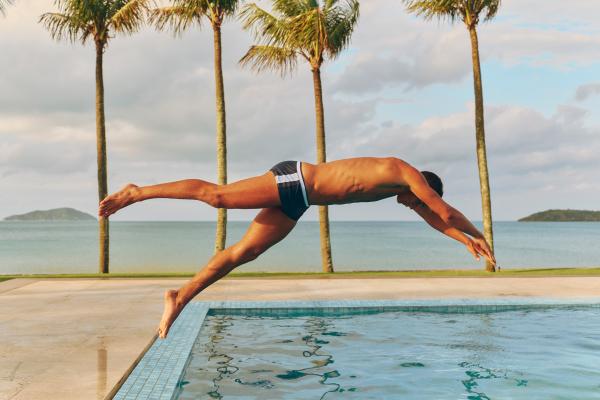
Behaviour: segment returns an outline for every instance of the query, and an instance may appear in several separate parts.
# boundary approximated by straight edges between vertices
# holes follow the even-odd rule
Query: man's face
[[[397,195],[397,202],[409,208],[414,210],[417,207],[425,206],[426,205],[411,192],[407,191],[408,192],[401,193]]]

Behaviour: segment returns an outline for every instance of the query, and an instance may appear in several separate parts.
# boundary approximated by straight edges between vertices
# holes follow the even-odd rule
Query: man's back
[[[339,204],[375,201],[396,195],[402,186],[401,167],[406,164],[395,158],[360,157],[339,160],[316,165],[302,162],[302,171],[305,181],[310,204]]]

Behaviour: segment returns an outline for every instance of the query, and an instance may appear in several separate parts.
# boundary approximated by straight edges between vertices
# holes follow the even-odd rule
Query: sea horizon
[[[484,263],[473,258],[463,245],[434,230],[422,221],[346,221],[333,220],[331,224],[331,239],[334,267],[337,272],[348,271],[454,269],[484,269]],[[201,268],[213,254],[216,221],[111,221],[110,271],[115,273],[194,272]],[[96,221],[0,221],[0,274],[81,273],[95,273],[98,269],[98,226]],[[574,222],[536,222],[496,221],[494,226],[496,257],[501,268],[597,267],[600,259],[600,248],[595,245],[600,239],[600,223]],[[235,272],[321,272],[319,221],[299,221],[298,225],[287,237],[256,260],[237,268]],[[243,236],[250,221],[228,222],[227,246],[233,244]],[[481,227],[481,222],[474,222],[476,226]]]

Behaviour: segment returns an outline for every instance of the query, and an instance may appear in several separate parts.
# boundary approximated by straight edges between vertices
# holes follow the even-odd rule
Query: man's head
[[[397,195],[397,202],[402,204],[409,208],[414,209],[420,206],[424,206],[424,203],[418,198],[407,188],[406,192],[403,192]],[[432,172],[428,171],[421,171],[421,173],[426,180],[429,186],[441,197],[443,196],[443,184],[441,178],[436,174]]]
[[[436,174],[432,172],[428,171],[421,171],[421,174],[424,176],[428,183],[431,188],[441,197],[443,197],[443,183],[440,177]]]

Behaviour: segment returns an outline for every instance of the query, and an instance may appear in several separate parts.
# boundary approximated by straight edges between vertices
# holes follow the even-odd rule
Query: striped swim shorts
[[[285,215],[293,220],[297,221],[310,206],[308,200],[304,180],[302,174],[300,161],[284,161],[273,166],[270,170],[275,176],[276,182],[278,189],[281,204],[281,208]]]

